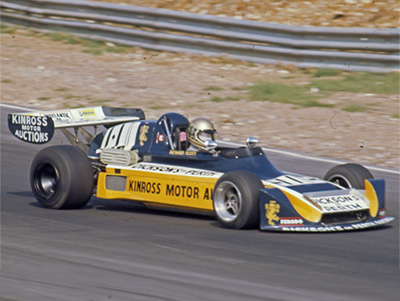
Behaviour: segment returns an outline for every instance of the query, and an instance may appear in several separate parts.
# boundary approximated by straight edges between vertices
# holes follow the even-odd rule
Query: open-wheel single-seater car
[[[73,145],[60,145],[47,147],[38,152],[32,163],[30,174],[31,188],[37,200],[45,207],[54,209],[79,208],[84,207],[92,196],[105,199],[137,201],[147,205],[212,212],[223,226],[236,229],[254,228],[277,231],[325,232],[362,229],[386,224],[395,218],[386,216],[385,201],[385,180],[375,179],[367,169],[357,164],[344,164],[331,168],[323,179],[280,171],[270,162],[262,148],[256,146],[257,140],[250,137],[245,146],[234,148],[221,146],[213,140],[204,141],[204,147],[200,150],[191,147],[185,137],[190,124],[186,116],[176,113],[166,113],[157,120],[146,120],[143,110],[137,109],[102,107],[85,108],[40,112],[17,113],[8,115],[9,130],[18,138],[27,142],[42,144],[51,140],[55,129],[60,129]],[[103,132],[97,133],[99,124],[106,128]],[[96,130],[89,130],[88,126],[93,126]]]

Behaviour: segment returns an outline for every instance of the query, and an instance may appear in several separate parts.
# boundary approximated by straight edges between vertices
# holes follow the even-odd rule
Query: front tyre
[[[213,201],[214,211],[219,222],[227,228],[238,229],[247,229],[259,227],[259,192],[263,187],[261,180],[258,176],[251,172],[242,170],[240,171],[234,171],[224,174],[216,183],[213,195]]]
[[[44,207],[54,209],[76,209],[85,206],[92,194],[94,177],[92,167],[85,153],[79,149],[73,146],[51,146],[38,152],[32,163],[30,173],[30,182],[32,191],[36,198]]]
[[[373,177],[369,170],[358,164],[350,163],[348,164],[344,164],[335,166],[328,171],[324,177],[324,180],[337,184],[343,187],[348,188],[364,189],[364,179],[373,179]]]

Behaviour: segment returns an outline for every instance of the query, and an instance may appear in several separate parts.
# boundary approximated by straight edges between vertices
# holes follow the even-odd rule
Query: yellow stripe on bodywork
[[[281,189],[281,190],[289,200],[291,204],[300,216],[309,221],[314,222],[318,222],[321,220],[322,214],[319,210],[315,208],[310,204],[306,202],[300,198],[288,192]]]
[[[213,189],[219,177],[190,176],[171,174],[167,174],[151,172],[140,170],[133,170],[121,169],[117,174],[114,168],[107,168],[105,172],[99,173],[97,192],[97,197],[108,199],[124,199],[170,205],[180,207],[184,207],[207,210],[213,210],[212,197]],[[126,184],[125,191],[119,191],[106,189],[106,177],[112,175],[126,177]]]
[[[376,217],[378,213],[379,207],[379,203],[378,198],[376,194],[375,190],[373,186],[368,180],[364,180],[365,186],[365,196],[370,202],[369,210],[371,217]]]

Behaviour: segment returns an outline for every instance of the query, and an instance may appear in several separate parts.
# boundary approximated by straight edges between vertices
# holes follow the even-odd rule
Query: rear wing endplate
[[[78,128],[86,126],[98,126],[96,125],[110,126],[122,123],[127,122],[145,119],[145,115],[142,109],[126,108],[119,108],[99,106],[95,107],[90,107],[50,111],[37,111],[22,113],[14,113],[8,115],[8,123],[9,129],[14,136],[23,141],[38,144],[43,144],[49,142],[53,136],[55,129]]]

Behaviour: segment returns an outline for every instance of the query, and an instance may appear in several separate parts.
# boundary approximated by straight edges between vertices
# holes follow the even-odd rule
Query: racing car
[[[33,159],[30,172],[30,183],[34,196],[43,207],[54,209],[74,209],[84,207],[92,196],[103,199],[141,202],[146,205],[207,212],[213,214],[224,227],[235,229],[257,228],[271,231],[326,232],[353,230],[374,227],[391,222],[394,218],[386,215],[385,202],[385,179],[375,179],[365,167],[357,164],[346,164],[338,165],[329,170],[323,179],[281,171],[271,163],[255,138],[249,137],[245,145],[238,147],[229,147],[212,139],[202,140],[202,148],[192,148],[186,137],[191,124],[186,116],[176,113],[166,113],[157,120],[147,120],[142,109],[97,106],[62,110],[8,114],[8,123],[11,133],[21,141],[43,145],[52,139],[55,129],[60,129],[72,145],[54,145],[40,150]],[[197,138],[201,140],[201,129]]]

